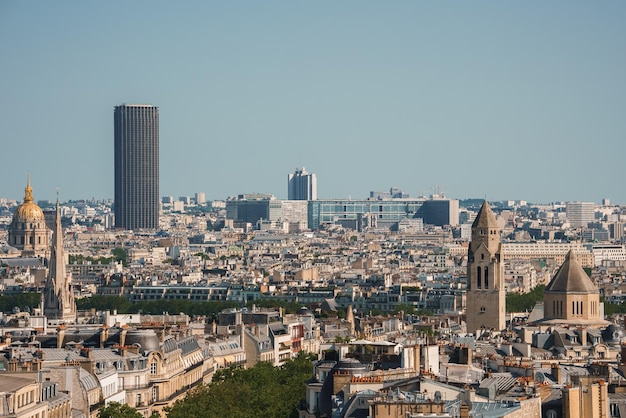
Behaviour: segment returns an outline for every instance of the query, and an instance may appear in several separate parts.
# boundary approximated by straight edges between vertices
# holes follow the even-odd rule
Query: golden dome
[[[24,201],[16,210],[13,215],[13,221],[21,222],[25,222],[45,220],[44,214],[42,209],[35,203],[33,198],[32,189],[30,185],[30,177],[28,177],[27,187],[25,188],[25,192]]]

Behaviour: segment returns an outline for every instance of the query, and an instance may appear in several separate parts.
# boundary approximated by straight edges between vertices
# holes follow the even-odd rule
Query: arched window
[[[484,267],[484,285],[485,289],[488,289],[489,287],[489,280],[488,271],[488,267]]]
[[[482,279],[481,275],[482,273],[482,269],[479,265],[477,268],[477,287],[479,290],[482,286]]]

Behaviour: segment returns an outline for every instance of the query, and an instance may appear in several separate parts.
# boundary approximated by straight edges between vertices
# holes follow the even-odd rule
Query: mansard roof
[[[493,228],[498,226],[495,216],[486,200],[485,200],[482,205],[472,225],[472,228]]]
[[[571,249],[566,256],[565,260],[546,288],[544,292],[561,292],[592,293],[597,294],[598,290],[576,259],[576,257]]]

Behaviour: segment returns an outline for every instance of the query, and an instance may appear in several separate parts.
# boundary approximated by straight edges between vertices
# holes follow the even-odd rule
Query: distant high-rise
[[[307,173],[304,167],[302,169],[298,169],[292,174],[288,174],[288,200],[317,200],[317,186],[316,175],[312,173]]]
[[[590,222],[593,222],[595,217],[595,204],[592,202],[566,202],[566,216],[571,226],[575,228],[586,228]]]
[[[116,228],[133,229],[158,229],[159,223],[159,113],[157,107],[146,104],[125,104],[115,107],[114,116],[114,138],[115,146],[114,150],[115,168],[115,224]]]

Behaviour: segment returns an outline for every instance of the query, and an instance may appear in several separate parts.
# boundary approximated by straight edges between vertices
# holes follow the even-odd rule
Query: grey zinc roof
[[[180,347],[182,351],[182,355],[186,355],[192,352],[196,351],[200,349],[200,347],[197,340],[193,337],[190,337],[183,340],[179,343],[179,347]]]
[[[501,417],[512,413],[513,411],[521,409],[520,404],[518,403],[480,402],[472,402],[472,408],[470,412],[470,416],[487,418],[492,417]]]
[[[567,292],[590,293],[598,294],[598,290],[586,273],[578,262],[572,250],[570,250],[567,255],[564,262],[546,288],[544,292]]]
[[[55,348],[44,348],[42,349],[44,356],[44,361],[56,361],[60,362],[67,361],[77,361],[82,358],[78,352],[71,350]]]
[[[3,263],[12,268],[19,267],[43,267],[42,259],[36,258],[14,258],[16,259],[6,258],[8,259],[3,259]],[[12,248],[14,247],[9,247]]]
[[[175,338],[172,337],[167,339],[163,342],[163,346],[162,348],[164,353],[169,353],[174,351],[178,349],[178,345],[175,339]]]
[[[87,391],[88,391],[99,388],[100,386],[98,380],[92,375],[83,369],[81,367],[80,372],[80,381]]]

